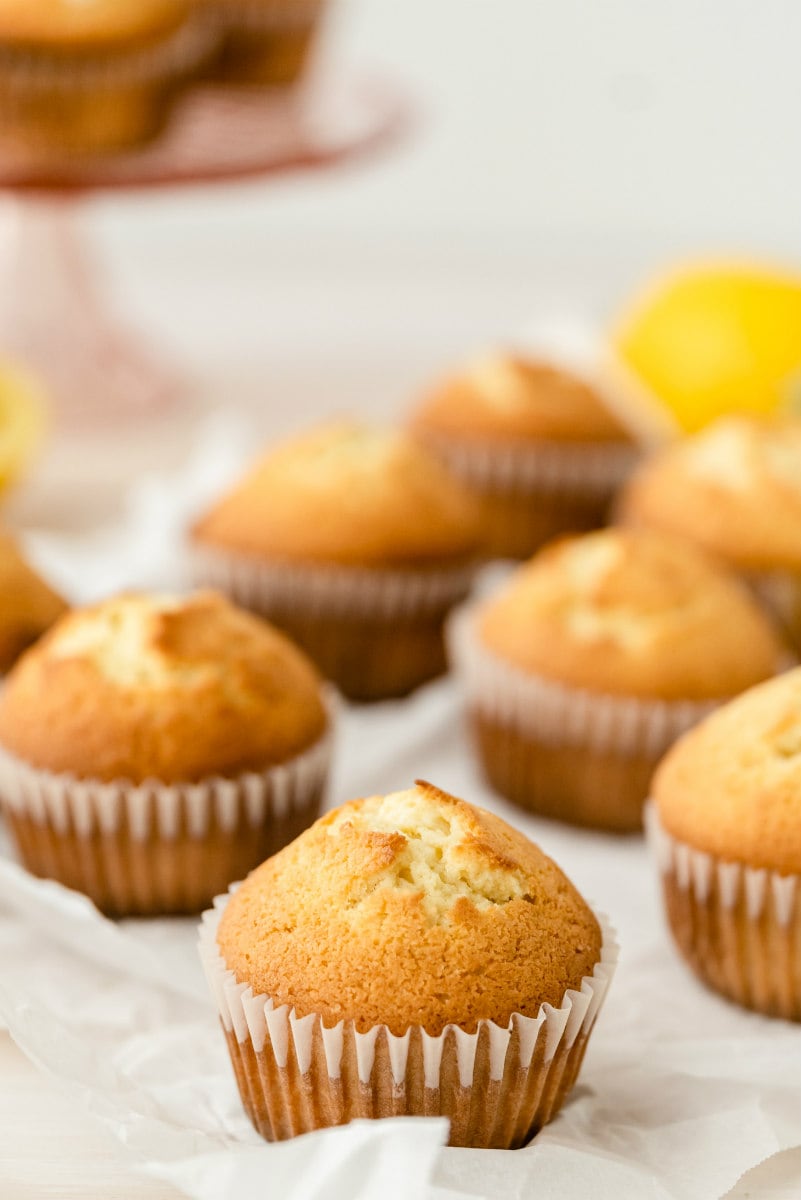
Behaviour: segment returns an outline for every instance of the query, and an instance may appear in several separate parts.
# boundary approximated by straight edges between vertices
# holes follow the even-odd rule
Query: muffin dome
[[[791,418],[771,421],[734,417],[718,421],[697,435],[667,447],[638,470],[623,493],[620,510],[625,522],[678,535],[706,548],[741,570],[752,571],[782,567],[801,570],[801,420]]]
[[[482,1018],[506,1025],[514,1011],[535,1017],[542,1003],[561,1004],[566,989],[577,988],[601,958],[601,932],[594,915],[559,869],[540,850],[502,820],[421,782],[408,791],[354,801],[325,816],[284,850],[258,868],[230,898],[219,927],[218,944],[226,964],[241,982],[304,1015],[318,1012],[328,1027],[345,1018],[362,1031],[383,1023],[397,1036],[416,1023],[435,1036],[450,1022],[471,1031]]]
[[[64,616],[43,640],[24,655],[10,675],[0,701],[0,745],[34,767],[99,780],[125,779],[136,782],[152,778],[168,783],[260,769],[289,759],[313,743],[325,730],[326,718],[315,669],[293,644],[261,620],[239,610],[215,594],[206,592],[184,597],[128,594]]]
[[[179,28],[191,10],[188,0],[83,0],[79,3],[70,0],[0,0],[0,36],[5,44],[21,49],[29,46],[57,50],[112,51],[116,48],[126,50]]]
[[[479,518],[472,500],[427,452],[401,432],[372,429],[353,423],[345,422],[323,426],[291,440],[266,455],[243,480],[195,526],[196,539],[222,549],[281,560],[363,566],[416,566],[470,558],[479,550],[481,533]]]
[[[681,740],[667,756],[655,777],[653,793],[662,827],[676,839],[720,859],[787,874],[801,874],[801,669],[796,669],[749,691],[713,714]]]
[[[705,700],[730,696],[774,674],[780,668],[785,649],[777,634],[745,589],[686,543],[654,534],[629,530],[610,529],[555,542],[515,573],[502,593],[485,605],[479,618],[479,635],[486,648],[518,668],[572,687],[610,694],[669,700]]]
[[[23,558],[15,541],[10,535],[0,532],[0,671],[8,670],[21,653],[50,627],[66,610],[67,606],[64,600],[37,575]]]
[[[588,383],[550,363],[508,354],[495,354],[472,364],[468,369],[446,381],[424,401],[414,418],[413,425],[419,432],[471,439],[507,440],[602,441],[628,440],[628,435],[604,400]]]

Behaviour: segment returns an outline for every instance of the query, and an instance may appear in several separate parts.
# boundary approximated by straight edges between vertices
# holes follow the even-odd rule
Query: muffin
[[[556,534],[588,530],[604,524],[611,498],[632,467],[638,451],[599,388],[552,362],[499,353],[476,363],[436,388],[413,414],[411,429],[478,498],[488,529],[489,552],[496,557],[526,558]]]
[[[331,720],[316,672],[300,651],[271,627],[209,592],[186,597],[128,594],[64,616],[42,640],[18,661],[0,697],[0,801],[23,863],[33,872],[86,893],[105,912],[116,915],[198,912],[219,891],[300,833],[317,816],[328,764]]]
[[[67,154],[119,151],[147,143],[163,128],[174,87],[201,63],[212,47],[209,32],[194,12],[189,0],[0,0],[0,112],[3,142],[34,151],[61,151]]]
[[[196,580],[219,588],[242,605],[270,618],[306,649],[322,671],[348,697],[363,701],[403,695],[445,670],[443,623],[448,610],[468,593],[481,543],[481,523],[472,501],[431,456],[402,433],[342,422],[317,428],[270,451],[237,486],[194,526],[192,568]]]
[[[621,530],[607,530],[557,541],[515,572],[500,594],[458,614],[451,629],[452,657],[462,678],[478,750],[488,780],[499,793],[533,811],[573,823],[617,831],[638,830],[653,768],[670,744],[717,705],[782,668],[786,652],[778,634],[747,591],[690,545],[655,534]]]
[[[751,690],[706,719],[674,747],[656,773],[649,812],[651,829],[660,864],[668,920],[679,950],[704,983],[735,1002],[766,1014],[801,1021],[801,670],[797,669]]]
[[[353,801],[330,813],[251,876],[204,918],[200,950],[218,1006],[243,1103],[257,1131],[271,1141],[358,1118],[441,1114],[450,1117],[450,1144],[506,1148],[522,1145],[559,1110],[574,1082],[617,956],[613,939],[557,866],[521,834],[496,817],[419,781],[411,790]]]
[[[302,74],[310,56],[323,7],[322,0],[198,0],[217,34],[219,50],[209,67],[214,79],[227,84],[286,86],[296,82]]]
[[[719,421],[692,437],[666,447],[641,467],[622,494],[619,507],[620,519],[627,524],[664,531],[685,538],[718,557],[746,580],[777,615],[796,650],[801,648],[801,418],[766,420],[734,416]]]
[[[14,538],[0,529],[0,673],[7,673],[22,652],[40,637],[68,609],[65,601],[43,581],[24,559]]]

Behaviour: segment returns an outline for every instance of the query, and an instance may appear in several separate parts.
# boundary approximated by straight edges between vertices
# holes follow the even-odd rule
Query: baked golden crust
[[[102,780],[127,779],[135,783],[151,778],[168,783],[261,769],[296,756],[321,736],[327,723],[317,673],[301,651],[270,626],[208,591],[181,598],[129,594],[67,615],[17,663],[0,698],[0,745],[39,769]]]
[[[745,588],[688,544],[653,533],[631,530],[609,529],[552,543],[516,572],[500,595],[486,604],[479,614],[479,636],[492,652],[520,669],[564,684],[596,692],[668,700],[725,699],[779,671],[786,651],[777,633]]]
[[[786,418],[767,421],[743,417],[730,417],[715,423],[693,437],[668,446],[643,465],[630,480],[620,499],[620,518],[628,524],[656,529],[691,540],[739,569],[756,571],[782,567],[801,571],[801,419]]]
[[[690,846],[723,859],[783,873],[801,873],[801,669],[796,669],[750,690],[716,712],[682,738],[666,756],[655,777],[653,792],[661,823],[669,834]]]
[[[195,525],[194,535],[199,541],[232,551],[294,561],[380,567],[433,566],[470,559],[480,548],[482,526],[474,501],[429,454],[403,433],[370,429],[355,423],[341,422],[316,428],[271,450],[238,485]]]
[[[0,47],[67,54],[98,53],[138,48],[171,33],[179,27],[191,11],[188,0],[44,0],[0,0]]]
[[[423,783],[408,791],[354,801],[326,815],[285,849],[257,869],[231,897],[220,924],[218,940],[223,958],[238,980],[305,1015],[319,1012],[327,1025],[352,1019],[361,1032],[382,1022],[397,1036],[416,1023],[435,1036],[450,1022],[471,1031],[482,1018],[506,1025],[514,1011],[535,1017],[543,1001],[559,1006],[567,989],[577,987],[600,959],[601,933],[594,915],[561,871],[539,849],[501,819]]]
[[[24,559],[13,537],[0,531],[0,671],[7,671],[23,651],[40,637],[67,609],[66,602],[39,577]]]
[[[412,418],[412,427],[419,434],[448,436],[460,439],[491,441],[629,441],[628,435],[610,408],[589,384],[548,362],[507,354],[497,354],[468,366],[463,372],[444,381],[426,397]]]

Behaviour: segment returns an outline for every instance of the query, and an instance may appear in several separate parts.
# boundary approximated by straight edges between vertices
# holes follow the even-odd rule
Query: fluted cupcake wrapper
[[[280,32],[305,28],[313,24],[323,6],[324,0],[205,0],[204,10],[209,20],[217,30],[223,32],[233,29],[256,33]]]
[[[646,808],[646,829],[660,872],[669,924],[680,951],[703,981],[733,1001],[765,1013],[801,1021],[801,877],[726,860],[693,847],[670,835],[661,823],[653,801]]]
[[[463,681],[469,701],[495,722],[515,726],[524,732],[548,742],[590,747],[600,751],[613,751],[621,755],[645,753],[659,755],[678,737],[717,707],[721,701],[667,701],[601,694],[567,686],[518,669],[495,656],[482,645],[475,626],[480,609],[470,606],[455,612],[448,625],[448,642],[454,663]]]
[[[468,594],[477,565],[467,564],[445,568],[395,570],[352,566],[326,566],[264,560],[242,554],[229,553],[196,544],[189,547],[189,571],[194,584],[214,586],[240,605],[275,622],[309,654],[321,670],[350,699],[366,701],[402,696],[446,670],[443,626],[446,613]]]
[[[771,613],[778,622],[796,654],[801,653],[801,572],[778,570],[755,572],[746,577],[747,581],[757,598]]]
[[[200,911],[221,890],[297,836],[317,817],[332,755],[335,700],[333,689],[327,689],[328,728],[311,747],[286,762],[229,778],[211,777],[196,782],[168,784],[154,779],[138,784],[122,779],[108,782],[43,771],[0,749],[0,804],[25,865],[35,874],[54,879],[89,895],[102,910],[118,915]]]
[[[390,620],[444,612],[466,596],[476,571],[475,563],[448,568],[416,569],[387,569],[356,566],[322,565],[263,559],[204,546],[196,542],[188,550],[189,572],[193,583],[218,588],[243,606],[269,614],[275,611],[301,611],[310,615],[328,616],[332,614],[357,615],[369,619]]]
[[[629,445],[554,441],[543,441],[530,444],[500,444],[484,441],[467,442],[438,436],[427,431],[424,437],[452,472],[478,490],[546,491],[609,495],[622,484],[638,458],[638,448]]]
[[[447,1115],[451,1121],[451,1145],[519,1147],[557,1112],[573,1084],[617,962],[618,947],[610,924],[599,914],[603,940],[599,962],[577,989],[567,991],[559,1008],[544,1004],[535,1018],[514,1013],[506,1027],[482,1020],[472,1034],[450,1024],[437,1037],[414,1025],[398,1037],[382,1024],[359,1033],[351,1020],[327,1028],[320,1014],[299,1015],[239,982],[226,965],[217,943],[217,929],[229,896],[217,896],[214,908],[204,914],[200,932],[200,955],[224,1029],[243,1104],[257,1131],[272,1141],[362,1117],[377,1118],[398,1115]]]
[[[652,770],[672,742],[718,707],[719,701],[668,701],[602,694],[567,686],[519,669],[497,657],[483,645],[476,626],[481,606],[468,605],[453,613],[446,628],[449,655],[462,683],[485,771],[496,790],[528,809],[575,823],[624,831],[640,828]]]

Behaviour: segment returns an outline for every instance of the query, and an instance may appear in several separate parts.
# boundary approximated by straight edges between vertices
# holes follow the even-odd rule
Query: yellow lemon
[[[613,349],[655,408],[662,406],[677,428],[691,432],[723,414],[734,412],[765,415],[797,405],[801,396],[801,275],[765,267],[722,263],[687,266],[652,283],[624,312],[612,331]]]
[[[36,377],[17,365],[6,361],[0,361],[0,489],[4,488],[24,470],[42,439],[46,423],[46,403],[44,390]]]

